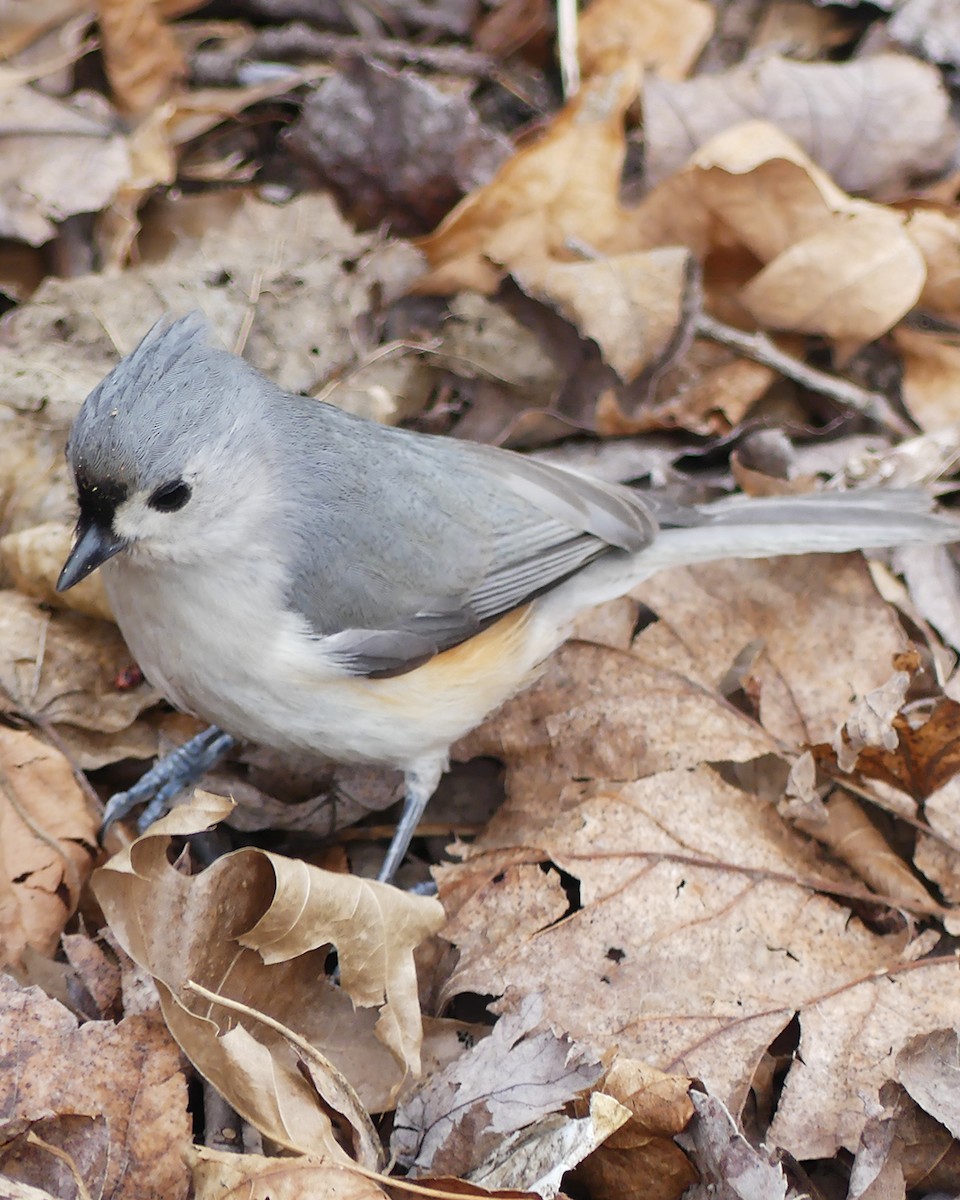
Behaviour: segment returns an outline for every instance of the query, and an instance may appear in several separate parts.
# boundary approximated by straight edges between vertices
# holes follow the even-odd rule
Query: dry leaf
[[[901,904],[911,912],[941,914],[944,907],[935,901],[916,878],[906,863],[890,847],[856,800],[840,789],[835,789],[826,804],[827,820],[812,827],[798,823],[832,851],[840,860],[848,864],[874,891]]]
[[[579,19],[578,49],[583,78],[612,73],[624,62],[631,62],[641,70],[650,69],[663,79],[676,80],[685,77],[693,66],[713,31],[715,18],[713,8],[700,0],[593,0]]]
[[[497,1153],[504,1139],[557,1111],[597,1081],[603,1068],[590,1053],[548,1030],[538,1030],[543,1010],[542,998],[528,995],[502,1016],[489,1035],[440,1072],[432,1076],[397,1108],[390,1153],[416,1177],[427,1173],[471,1178],[488,1157]]]
[[[47,96],[28,86],[0,91],[0,136],[3,140],[3,168],[0,172],[0,236],[19,239],[37,247],[54,237],[57,223],[77,213],[96,212],[108,202],[130,172],[126,144],[108,113],[97,114],[104,105],[88,104],[82,109]]]
[[[490,183],[464,199],[431,235],[417,241],[431,268],[415,287],[421,293],[447,293],[468,288],[487,294],[495,290],[504,273],[532,260],[534,264],[550,258],[571,259],[583,244],[603,253],[620,225],[619,181],[625,150],[623,123],[625,112],[636,96],[637,82],[635,70],[626,68],[588,82],[555,118],[544,137],[517,153],[502,166]]]
[[[58,523],[49,523],[0,537],[0,561],[17,588],[44,605],[67,608],[86,616],[112,621],[113,617],[101,576],[97,572],[65,593],[57,593],[55,585],[73,543],[73,529]]]
[[[689,322],[695,317],[699,296],[698,282],[692,258],[684,248],[673,247],[579,263],[523,263],[512,272],[522,290],[553,307],[583,334],[597,342],[605,360],[624,382],[631,382],[644,371],[662,370],[670,357],[678,356],[690,338]]]
[[[342,1100],[352,1091],[340,1072],[360,1091],[359,1102],[373,1110],[385,1108],[407,1072],[419,1068],[421,1024],[412,949],[439,924],[442,914],[437,902],[251,849],[221,858],[201,874],[188,879],[168,864],[169,836],[201,830],[229,813],[232,802],[200,793],[191,803],[177,809],[97,873],[93,888],[122,947],[157,978],[165,1018],[185,1053],[241,1114],[281,1145],[306,1152],[320,1146],[343,1161],[328,1115],[328,1104],[351,1120],[355,1152],[373,1153],[364,1112]],[[244,1016],[189,991],[188,980],[244,1005]],[[311,1054],[257,1018],[260,1012],[308,1042]],[[329,980],[325,966],[331,944],[338,949],[341,987]],[[304,1076],[299,1057],[308,1060],[317,1086]]]
[[[661,572],[632,593],[660,617],[637,637],[633,651],[647,663],[682,672],[706,685],[718,684],[743,648],[758,642],[764,647],[752,670],[761,724],[782,742],[797,747],[829,740],[849,714],[851,695],[865,695],[887,682],[894,657],[908,647],[895,613],[879,597],[861,555],[776,559],[763,562],[728,561]]]
[[[673,1139],[687,1126],[694,1110],[689,1094],[690,1080],[683,1076],[667,1075],[644,1063],[618,1056],[602,1082],[602,1090],[629,1108],[632,1118],[582,1162],[576,1176],[585,1183],[592,1196],[619,1196],[623,1200],[673,1200],[698,1179],[697,1171]]]
[[[158,700],[158,693],[144,682],[132,687],[125,685],[124,676],[131,664],[130,655],[114,625],[66,611],[49,612],[16,591],[0,591],[0,641],[5,651],[0,660],[0,711],[10,714],[22,714],[35,721],[77,727],[102,733],[114,733],[129,727],[143,710]]]
[[[653,78],[645,82],[643,99],[647,173],[652,182],[660,181],[679,169],[696,150],[715,135],[752,117],[765,120],[779,127],[847,191],[865,194],[900,192],[915,176],[938,173],[947,163],[954,135],[946,91],[938,71],[905,55],[879,54],[845,63],[800,64],[769,56],[720,75],[703,75],[690,81],[674,82]]]
[[[491,1159],[471,1173],[471,1180],[489,1190],[508,1189],[536,1193],[545,1200],[551,1200],[559,1195],[563,1176],[594,1151],[629,1120],[629,1110],[612,1098],[601,1093],[592,1093],[588,1113],[584,1118],[546,1117],[511,1137],[505,1138]]]
[[[165,100],[186,70],[182,54],[172,33],[161,17],[159,10],[150,0],[97,0],[98,21],[103,41],[104,62],[112,93],[121,111],[135,115],[147,113]]]
[[[0,724],[0,846],[4,862],[0,887],[0,966],[15,966],[28,946],[45,955],[53,955],[63,930],[78,905],[81,889],[92,869],[96,852],[97,820],[88,799],[76,781],[71,765],[62,754],[28,731],[12,729]]]
[[[0,1174],[46,1188],[62,1200],[80,1196],[74,1171],[78,1171],[89,1195],[139,1200],[146,1196],[162,1196],[171,1200],[187,1197],[189,1180],[181,1157],[191,1134],[186,1085],[177,1048],[159,1017],[131,1016],[119,1021],[88,1022],[80,1027],[69,1011],[34,988],[19,989],[10,977],[0,976],[0,1053],[8,1068],[0,1074],[0,1107],[9,1122],[20,1122],[23,1133],[0,1148]],[[29,1141],[31,1131],[70,1157],[68,1161]]]
[[[329,1200],[382,1200],[387,1195],[374,1181],[367,1179],[346,1165],[331,1162],[319,1156],[271,1157],[254,1154],[239,1154],[213,1150],[203,1146],[190,1146],[185,1155],[191,1171],[196,1200],[234,1200],[242,1196],[244,1200],[303,1200],[307,1197],[325,1197]]]
[[[713,1096],[694,1091],[690,1095],[697,1115],[689,1133],[680,1138],[681,1143],[695,1152],[695,1160],[703,1176],[703,1195],[712,1195],[715,1189],[722,1189],[733,1200],[786,1200],[788,1184],[782,1166],[767,1148],[756,1149],[743,1137],[730,1113],[721,1101]],[[701,1190],[695,1188],[694,1197]]]
[[[948,1028],[922,1035],[910,1040],[900,1051],[897,1057],[897,1075],[903,1086],[919,1105],[948,1129],[955,1138],[960,1138],[960,1047],[957,1028]]]

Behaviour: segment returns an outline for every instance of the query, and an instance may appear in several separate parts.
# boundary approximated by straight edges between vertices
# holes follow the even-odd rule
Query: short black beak
[[[62,593],[83,580],[97,568],[125,547],[126,542],[108,529],[103,528],[100,524],[81,515],[77,528],[76,540],[57,581],[56,590]]]

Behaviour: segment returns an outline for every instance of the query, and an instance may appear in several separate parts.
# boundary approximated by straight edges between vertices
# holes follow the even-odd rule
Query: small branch
[[[568,101],[576,95],[580,86],[580,77],[578,43],[579,37],[577,0],[556,0],[557,32],[557,49],[564,99]]]
[[[302,22],[294,22],[278,28],[265,30],[240,47],[196,52],[191,65],[195,81],[215,86],[236,83],[241,65],[262,61],[287,62],[349,56],[411,64],[448,74],[472,77],[495,78],[501,70],[490,56],[451,45],[429,46],[387,37],[370,37],[321,32]]]
[[[765,333],[759,332],[751,334],[724,324],[701,312],[695,320],[695,333],[725,346],[762,365],[768,366],[790,379],[814,391],[830,397],[841,405],[864,415],[891,431],[902,436],[913,436],[916,432],[892,407],[888,398],[883,393],[871,391],[849,381],[809,366],[779,349]]]

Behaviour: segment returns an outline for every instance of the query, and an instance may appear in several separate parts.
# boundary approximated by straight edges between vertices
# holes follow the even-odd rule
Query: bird
[[[63,592],[99,568],[117,624],[145,676],[175,707],[213,723],[147,786],[113,798],[107,812],[124,812],[162,777],[167,793],[192,779],[235,738],[347,762],[382,764],[404,772],[404,809],[378,878],[391,881],[448,762],[451,745],[534,680],[585,609],[620,596],[661,568],[729,558],[753,558],[956,540],[960,526],[919,491],[878,489],[763,498],[731,497],[691,506],[500,448],[378,424],[312,398],[287,392],[218,344],[204,316],[196,312],[159,321],[84,400],[70,432],[66,451],[79,503],[75,539],[56,586]]]

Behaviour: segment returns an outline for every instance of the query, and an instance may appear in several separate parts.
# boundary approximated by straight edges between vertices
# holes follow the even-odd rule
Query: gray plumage
[[[273,477],[276,490],[287,498],[273,517],[284,566],[286,601],[348,671],[374,675],[407,671],[602,559],[631,560],[669,531],[676,546],[689,545],[689,559],[835,548],[828,530],[834,526],[845,543],[875,545],[907,540],[946,540],[952,533],[918,492],[891,502],[889,493],[861,493],[683,507],[497,449],[375,425],[321,402],[285,393],[237,357],[211,345],[206,321],[196,312],[168,325],[161,323],[111,372],[85,402],[70,438],[68,456],[78,482],[81,507],[103,508],[180,478],[186,458],[198,451],[227,464],[246,454]],[[805,525],[816,525],[818,534],[796,541]]]

